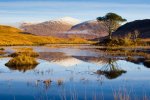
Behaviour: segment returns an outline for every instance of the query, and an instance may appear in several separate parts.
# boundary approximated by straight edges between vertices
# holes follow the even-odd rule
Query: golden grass
[[[140,52],[136,52],[129,50],[114,50],[110,51],[105,51],[108,55],[117,56],[142,56],[146,58],[149,58],[150,55],[148,53]]]
[[[32,48],[14,48],[18,51],[9,55],[11,57],[16,57],[20,55],[23,55],[33,57],[38,57],[40,55],[36,52],[34,52]]]
[[[6,50],[4,48],[0,48],[1,51]]]
[[[38,53],[34,52],[14,52],[16,53],[12,53],[12,54],[8,56],[12,57],[16,57],[20,55],[30,56],[31,57],[38,57],[40,55]]]
[[[73,43],[74,44],[78,44],[83,43],[81,44],[89,43],[90,43],[90,42],[84,39],[75,37],[74,38],[72,37],[68,39],[60,38],[53,37],[49,36],[37,36],[30,34],[25,34],[20,30],[19,29],[8,26],[4,26],[0,25],[0,46],[7,46],[22,45],[36,45],[51,44],[69,44]]]
[[[9,61],[9,62],[4,65],[8,66],[12,66],[10,67],[17,66],[24,66],[37,65],[38,63],[35,59],[35,58],[28,56],[24,55],[20,55],[20,56],[15,57]]]
[[[150,38],[146,38],[148,39],[141,39],[141,41],[146,42],[150,42]]]
[[[4,50],[6,50],[4,48],[0,48],[0,55],[1,55],[5,54]]]
[[[8,63],[4,64],[9,67],[14,69],[18,69],[22,70],[23,68],[24,72],[27,68],[27,70],[30,69],[35,68],[35,67],[38,63],[34,57],[36,57],[40,55],[36,52],[34,52],[32,48],[14,48],[18,51],[17,52],[13,53],[10,55],[8,55],[15,58],[11,59]],[[24,67],[25,66],[27,67]]]
[[[123,56],[127,57],[134,56],[140,56],[146,59],[150,59],[150,54],[147,52],[141,51],[137,49],[139,48],[133,48],[125,47],[121,48],[123,47],[111,47],[113,48],[109,47],[105,47],[103,48],[99,48],[99,50],[103,51],[106,56],[108,55],[115,56]],[[146,49],[144,50],[149,49],[149,47],[147,48],[143,48],[141,49]],[[142,47],[138,47],[140,48]]]
[[[0,55],[6,54],[5,53],[5,52],[1,50],[0,51]]]
[[[21,51],[32,51],[33,49],[34,48],[23,47],[21,48],[13,48],[14,50]]]

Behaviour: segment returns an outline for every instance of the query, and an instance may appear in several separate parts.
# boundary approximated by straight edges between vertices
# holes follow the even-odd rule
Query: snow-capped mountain
[[[77,19],[76,19],[69,17],[63,17],[65,18],[55,19],[57,20],[52,20],[36,24],[30,23],[23,23],[21,26],[21,30],[22,28],[25,32],[30,33],[37,35],[48,36],[53,36],[66,38],[72,36],[76,36],[87,39],[93,39],[107,36],[108,34],[106,27],[101,23],[100,23],[95,20],[88,21],[80,23],[81,22]]]
[[[80,20],[70,17],[65,17],[58,19],[54,20],[54,21],[58,21],[70,24],[71,25],[75,25],[80,23]]]
[[[55,61],[51,61],[54,63],[60,65],[64,67],[71,67],[81,63],[82,61],[72,57],[69,57],[67,58]]]
[[[23,23],[20,28],[25,31],[25,32],[30,33],[37,35],[44,35],[49,36],[53,35],[52,36],[57,34],[59,33],[63,33],[69,30],[69,28],[70,30],[72,26],[79,23],[79,20],[69,17],[63,17],[65,18],[55,19],[57,20],[52,20],[36,24],[28,23]]]

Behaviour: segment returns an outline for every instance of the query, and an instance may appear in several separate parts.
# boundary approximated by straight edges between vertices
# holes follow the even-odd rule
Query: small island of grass
[[[25,72],[27,70],[28,70],[32,69],[36,67],[37,64],[38,66],[38,62],[37,62],[35,57],[37,57],[40,55],[36,52],[32,50],[34,49],[30,48],[15,48],[16,50],[17,51],[13,53],[8,56],[13,57],[12,59],[8,61],[5,65],[10,68],[12,69],[16,69],[21,70]]]
[[[34,49],[30,48],[17,48],[16,47],[17,51],[9,55],[11,57],[16,57],[20,55],[30,56],[31,57],[38,57],[40,55],[36,52],[32,50]]]
[[[4,49],[5,50],[4,48],[0,48],[0,55],[6,54],[5,53]]]
[[[18,66],[27,66],[34,65],[38,65],[38,63],[35,58],[28,56],[24,55],[20,55],[16,57],[15,57],[12,59],[7,63],[5,65],[9,67],[12,67],[15,66],[13,67]]]

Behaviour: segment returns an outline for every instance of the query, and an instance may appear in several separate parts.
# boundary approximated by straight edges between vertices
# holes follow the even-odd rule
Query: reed
[[[58,79],[57,82],[58,85],[62,85],[63,84],[63,80],[62,79]]]

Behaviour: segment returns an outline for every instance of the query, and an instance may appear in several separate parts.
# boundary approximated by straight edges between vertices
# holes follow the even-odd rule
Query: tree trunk
[[[110,41],[112,38],[112,32],[113,31],[109,30],[109,37]]]
[[[109,38],[111,41],[112,37],[111,34],[109,34]]]
[[[112,21],[109,21],[109,28],[108,26],[109,32],[109,38],[111,41],[112,37]]]

